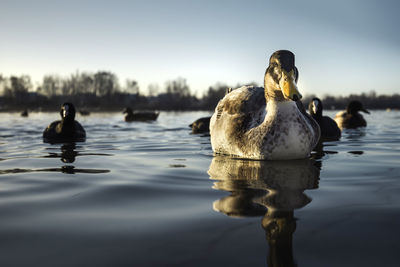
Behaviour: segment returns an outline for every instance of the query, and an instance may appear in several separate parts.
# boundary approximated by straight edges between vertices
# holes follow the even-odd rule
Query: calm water
[[[125,123],[121,113],[93,114],[88,117],[76,117],[86,129],[88,137],[84,143],[51,145],[42,142],[41,132],[52,121],[58,119],[58,113],[33,113],[26,119],[15,113],[0,115],[0,266],[291,266],[295,263],[299,266],[399,266],[400,207],[400,112],[375,111],[365,116],[369,126],[364,130],[344,131],[341,141],[325,143],[323,148],[313,154],[313,159],[278,162],[235,160],[224,157],[213,157],[209,137],[191,134],[187,125],[207,112],[180,113],[162,113],[155,123]],[[332,117],[335,112],[325,112]]]

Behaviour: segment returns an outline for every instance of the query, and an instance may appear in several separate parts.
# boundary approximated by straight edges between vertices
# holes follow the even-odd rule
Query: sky
[[[189,0],[97,1],[73,0],[64,1],[52,0],[23,1],[16,0],[8,1],[0,0],[0,73],[4,76],[28,74],[35,85],[41,82],[45,74],[56,74],[66,77],[77,71],[84,72],[111,71],[118,76],[121,86],[126,79],[137,80],[142,92],[147,92],[148,84],[158,84],[162,90],[166,81],[181,77],[186,79],[192,91],[201,96],[210,86],[220,82],[231,85],[255,82],[262,86],[264,73],[270,56],[275,50],[288,49],[296,55],[296,65],[299,71],[299,90],[303,95],[312,94],[319,96],[367,93],[373,90],[379,94],[400,93],[400,14],[400,0],[337,0],[333,1],[313,0],[292,1],[246,0],[242,1],[208,0]]]

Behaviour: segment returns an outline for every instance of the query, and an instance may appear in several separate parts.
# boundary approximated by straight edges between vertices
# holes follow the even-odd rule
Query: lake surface
[[[371,115],[364,115],[369,125],[365,129],[344,131],[340,141],[327,143],[312,155],[312,159],[277,162],[238,160],[220,156],[213,157],[209,137],[191,134],[187,125],[208,112],[161,113],[157,121],[152,123],[125,123],[121,113],[96,113],[86,117],[76,116],[88,133],[86,142],[71,144],[46,144],[41,139],[42,131],[52,121],[58,119],[58,113],[31,113],[27,119],[16,113],[0,113],[0,266],[295,266],[399,266],[400,206],[400,112],[371,111]],[[334,110],[324,113],[333,117]]]

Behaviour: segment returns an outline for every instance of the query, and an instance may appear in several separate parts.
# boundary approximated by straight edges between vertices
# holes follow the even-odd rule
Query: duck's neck
[[[322,118],[322,113],[321,111],[317,111],[315,114],[310,108],[309,112],[312,118],[316,120],[316,121],[320,121]]]
[[[290,102],[289,101],[285,99],[281,91],[273,90],[265,90],[265,94],[266,102],[268,103],[270,101],[286,102]]]
[[[265,74],[264,81],[264,88],[266,101],[267,103],[272,100],[284,102],[288,101],[288,100],[284,98],[282,91],[277,87],[276,82],[275,82],[270,78],[266,75]]]
[[[68,134],[74,132],[75,128],[75,120],[73,119],[68,118],[63,118],[60,123],[58,127],[59,127],[59,132],[64,134]]]
[[[296,104],[296,102],[292,101],[278,101],[275,99],[271,99],[267,102],[267,106],[266,108],[267,112],[267,116],[276,116],[278,113],[284,116],[286,115],[284,114],[293,114],[293,112],[300,112]]]

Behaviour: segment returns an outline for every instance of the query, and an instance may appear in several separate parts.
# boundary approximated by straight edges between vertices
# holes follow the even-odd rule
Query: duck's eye
[[[281,74],[282,72],[278,66],[277,65],[274,69],[274,73],[277,78],[280,79],[281,78]]]
[[[268,72],[268,73],[274,81],[275,83],[279,83],[279,81],[281,78],[281,73],[277,67],[275,67],[271,69]]]

